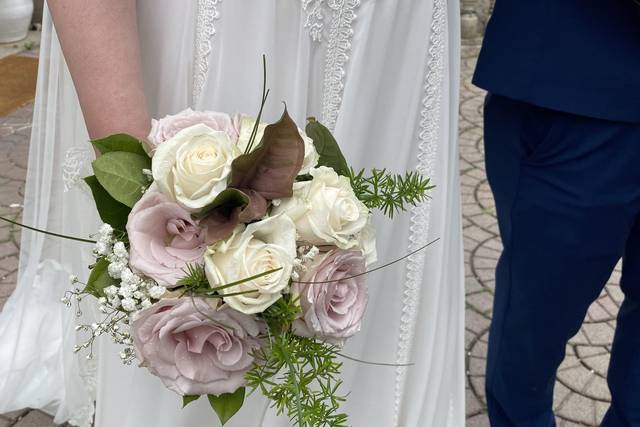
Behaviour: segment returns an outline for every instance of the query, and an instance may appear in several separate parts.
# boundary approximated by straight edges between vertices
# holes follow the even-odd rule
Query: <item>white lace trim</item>
[[[64,192],[67,192],[75,188],[84,184],[83,178],[91,174],[89,165],[92,157],[92,150],[85,146],[75,146],[66,151],[62,168],[62,175],[64,188]]]
[[[426,73],[424,84],[424,95],[422,106],[419,136],[419,149],[417,170],[426,176],[434,176],[436,158],[440,133],[440,118],[442,87],[445,65],[447,22],[447,9],[446,0],[434,0],[432,21],[428,45]],[[408,259],[402,300],[403,306],[396,357],[397,364],[408,364],[415,327],[417,308],[424,268],[425,252],[421,251]],[[429,234],[431,203],[429,199],[412,210],[409,244],[409,251],[413,251],[426,244]],[[397,427],[403,397],[407,371],[406,367],[397,367],[396,372],[394,416],[393,425]]]
[[[306,12],[306,16],[304,24],[304,28],[308,29],[311,39],[316,42],[320,42],[322,38],[324,26],[324,10],[323,6],[326,0],[302,0],[302,9]]]
[[[196,27],[195,50],[193,78],[192,99],[192,105],[195,110],[200,96],[204,87],[207,77],[209,66],[209,59],[212,48],[212,39],[216,33],[215,22],[219,17],[218,5],[223,0],[198,0],[198,5]]]
[[[353,22],[356,18],[356,10],[360,5],[360,0],[326,0],[328,7],[334,11],[329,28],[327,51],[325,60],[322,119],[323,124],[333,131],[335,127],[342,100],[346,71],[345,67],[348,61],[351,48],[351,41],[353,34]]]
[[[95,409],[95,404],[97,385],[97,364],[94,358],[86,361],[86,372],[82,375],[82,379],[91,402],[77,410],[67,422],[71,425],[79,427],[92,427],[94,419]]]

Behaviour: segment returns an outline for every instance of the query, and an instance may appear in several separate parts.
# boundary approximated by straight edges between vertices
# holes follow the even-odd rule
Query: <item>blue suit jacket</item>
[[[473,81],[476,85],[493,93],[551,109],[587,116],[618,121],[640,123],[640,16],[632,0],[496,0],[494,12],[489,22]]]

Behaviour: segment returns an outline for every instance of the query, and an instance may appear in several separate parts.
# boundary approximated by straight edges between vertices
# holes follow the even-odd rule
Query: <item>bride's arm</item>
[[[139,41],[137,29],[136,0],[50,0],[48,3],[62,48],[76,88],[90,137],[94,139],[116,133],[128,133],[141,138],[147,137],[150,126],[150,119],[144,96]]]

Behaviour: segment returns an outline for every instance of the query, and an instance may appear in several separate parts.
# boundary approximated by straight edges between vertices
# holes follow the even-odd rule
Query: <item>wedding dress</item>
[[[394,220],[377,217],[379,259],[383,262],[399,257],[435,238],[439,241],[410,259],[369,275],[370,301],[362,331],[349,341],[343,353],[366,361],[414,365],[402,367],[368,365],[344,359],[344,392],[351,392],[344,407],[354,427],[459,427],[464,425],[464,281],[456,140],[459,55],[458,0],[138,0],[138,14],[148,104],[154,118],[189,108],[256,114],[262,82],[261,55],[266,53],[270,96],[264,116],[268,122],[278,118],[285,100],[292,118],[303,128],[307,116],[315,116],[333,130],[352,166],[400,171],[415,168],[432,178],[436,187],[429,201]],[[94,414],[93,399],[97,398],[95,421],[96,427],[170,427],[216,425],[216,417],[203,399],[181,410],[181,400],[143,369],[120,364],[117,347],[105,341],[89,361],[73,353],[76,321],[90,321],[96,315],[90,301],[81,302],[82,319],[58,301],[70,287],[69,274],[87,275],[91,246],[24,231],[18,287],[0,315],[0,413],[27,406],[40,408],[56,416],[54,420],[88,427]],[[41,55],[23,222],[53,231],[85,237],[95,232],[98,224],[92,200],[80,178],[89,174],[92,155],[76,95],[49,17],[45,11]],[[256,392],[227,426],[285,427],[290,421],[277,415]]]

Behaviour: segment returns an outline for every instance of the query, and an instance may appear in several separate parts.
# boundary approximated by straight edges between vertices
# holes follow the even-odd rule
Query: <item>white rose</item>
[[[245,226],[240,224],[229,238],[210,246],[205,255],[205,271],[211,287],[220,287],[268,271],[280,268],[281,270],[235,286],[220,290],[222,295],[248,291],[256,291],[244,294],[223,297],[224,302],[236,310],[246,314],[253,314],[262,312],[279,299],[283,291],[288,286],[296,253],[295,225],[287,216],[279,215]]]
[[[359,236],[359,243],[358,245],[364,256],[366,261],[366,265],[369,266],[377,261],[377,255],[376,240],[375,229],[372,224],[370,218],[366,225],[362,230]]]
[[[153,177],[161,192],[172,198],[184,208],[190,211],[195,211],[202,208],[211,203],[220,192],[227,188],[227,182],[231,169],[231,163],[241,153],[225,132],[213,130],[204,124],[197,124],[182,130],[158,147],[152,162],[152,171]]]
[[[359,245],[359,234],[367,224],[369,216],[369,210],[356,196],[347,177],[338,175],[332,168],[322,167],[310,170],[313,180],[293,183],[293,197],[281,200],[280,204],[274,208],[273,214],[284,213],[294,221],[300,240],[315,245],[334,245],[344,249],[349,249]]]
[[[302,129],[298,128],[299,133],[303,140],[305,150],[303,163],[299,175],[304,175],[309,173],[311,169],[317,166],[319,159],[319,155],[316,150],[313,141]],[[240,119],[240,126],[238,144],[239,149],[244,153],[249,141],[256,119],[249,116],[242,116]],[[259,124],[254,144],[252,148],[255,149],[261,141],[264,131],[267,125],[266,123],[261,123]]]

